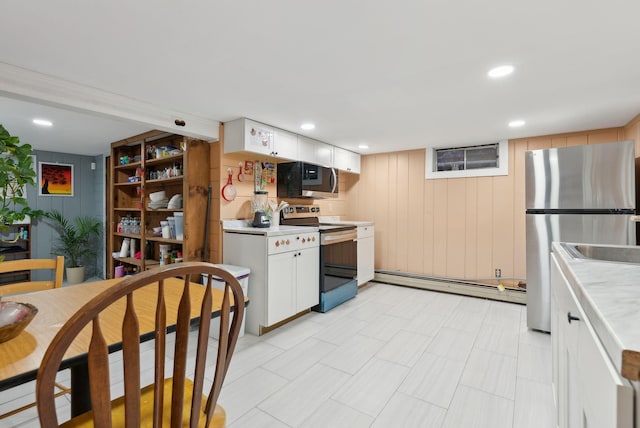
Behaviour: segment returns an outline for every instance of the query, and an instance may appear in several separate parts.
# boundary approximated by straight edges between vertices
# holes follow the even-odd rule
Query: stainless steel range
[[[319,286],[319,304],[312,309],[319,312],[325,312],[352,298],[357,295],[357,234],[356,227],[351,225],[324,225],[319,222],[320,207],[316,205],[292,205],[281,211],[281,224],[285,225],[306,226],[312,226],[319,227],[320,235]]]

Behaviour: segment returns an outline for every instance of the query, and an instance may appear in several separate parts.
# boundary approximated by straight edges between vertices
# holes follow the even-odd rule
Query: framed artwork
[[[39,162],[39,196],[73,196],[74,192],[73,181],[73,165],[70,164]]]

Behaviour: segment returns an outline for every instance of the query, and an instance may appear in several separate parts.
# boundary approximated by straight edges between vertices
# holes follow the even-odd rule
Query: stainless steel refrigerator
[[[529,151],[525,152],[526,201],[527,326],[532,329],[550,332],[550,253],[552,241],[635,245],[635,224],[631,219],[635,211],[635,186],[634,141],[618,142]]]

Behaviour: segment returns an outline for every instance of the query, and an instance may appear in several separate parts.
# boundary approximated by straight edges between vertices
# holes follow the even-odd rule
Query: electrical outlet
[[[495,271],[495,276],[496,278],[500,278],[501,276],[501,270],[500,268],[496,268]]]

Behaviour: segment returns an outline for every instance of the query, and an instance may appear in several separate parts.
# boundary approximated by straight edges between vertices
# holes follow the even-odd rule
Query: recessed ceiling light
[[[516,127],[520,127],[524,125],[525,125],[526,122],[523,120],[514,120],[510,122],[509,122],[508,126],[513,128]]]
[[[491,69],[488,73],[488,76],[492,78],[499,78],[504,77],[514,72],[514,67],[511,65],[503,65]]]
[[[301,125],[301,129],[306,130],[311,130],[315,128],[315,125],[312,123],[305,123]]]
[[[44,119],[33,119],[33,123],[40,126],[44,126],[48,127],[52,126],[52,122],[48,120]]]
[[[369,149],[369,146],[366,144],[360,144],[359,143],[358,148],[363,149]]]

